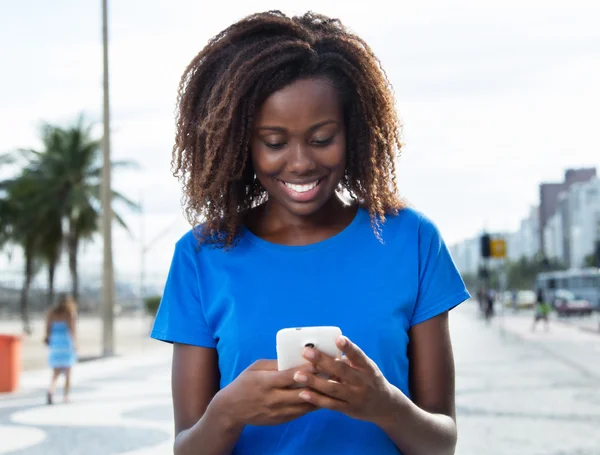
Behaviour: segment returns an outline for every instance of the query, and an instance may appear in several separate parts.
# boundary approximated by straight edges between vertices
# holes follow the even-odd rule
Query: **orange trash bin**
[[[17,335],[0,334],[0,393],[12,392],[16,390],[18,386],[21,364],[20,346],[21,342],[20,337]]]

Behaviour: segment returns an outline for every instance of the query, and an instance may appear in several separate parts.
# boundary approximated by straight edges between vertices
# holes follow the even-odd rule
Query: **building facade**
[[[557,211],[556,213],[549,218],[544,229],[544,242],[546,253],[546,257],[551,260],[563,262],[565,258],[563,240],[563,226],[561,213]]]
[[[584,183],[574,184],[568,192],[570,223],[570,232],[568,236],[569,248],[569,254],[566,258],[570,267],[583,267],[585,264],[585,259],[594,253],[596,240],[600,240],[600,179],[596,178]]]
[[[542,224],[544,210],[548,211],[548,206],[543,210],[542,205],[531,207],[527,216],[521,220],[519,227],[515,232],[500,235],[507,241],[507,256],[510,261],[516,261],[522,258],[531,259],[541,256],[539,237],[543,238],[544,252],[546,258],[560,263],[569,268],[580,268],[585,266],[586,258],[595,253],[596,245],[600,240],[600,178],[596,177],[582,181],[576,181],[588,176],[595,170],[582,174],[575,170],[567,171],[562,191],[555,195],[556,184],[543,184],[546,202],[551,198],[554,211]],[[479,267],[482,262],[480,254],[480,236],[465,241],[452,247],[452,252],[460,272],[470,274],[477,273]]]
[[[596,168],[584,168],[580,169],[568,169],[565,173],[564,182],[542,183],[539,187],[540,200],[539,207],[539,234],[538,241],[539,249],[543,254],[548,255],[545,245],[544,231],[549,219],[556,213],[560,203],[560,195],[571,188],[573,185],[586,182],[596,177]]]
[[[481,261],[480,250],[480,237],[475,237],[463,241],[450,247],[450,251],[455,264],[462,275],[477,275]]]

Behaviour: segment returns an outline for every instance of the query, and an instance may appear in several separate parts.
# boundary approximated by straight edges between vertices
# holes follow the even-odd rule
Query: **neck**
[[[297,230],[310,230],[319,227],[334,225],[338,223],[343,214],[348,209],[338,197],[334,194],[329,201],[316,212],[309,215],[303,216],[296,215],[286,210],[278,204],[266,202],[264,206],[262,217],[265,224],[274,228],[281,228],[285,227]]]

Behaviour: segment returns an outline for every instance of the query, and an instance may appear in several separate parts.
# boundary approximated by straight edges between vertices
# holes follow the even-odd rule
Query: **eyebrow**
[[[261,130],[274,131],[284,133],[286,132],[286,129],[281,127],[275,126],[261,126],[257,128],[257,130]],[[319,128],[328,124],[335,123],[339,123],[335,120],[331,119],[330,120],[326,120],[313,125],[309,128],[309,131],[313,131]]]

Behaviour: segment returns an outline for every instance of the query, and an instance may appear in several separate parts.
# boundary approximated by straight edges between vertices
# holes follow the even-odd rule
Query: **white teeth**
[[[318,180],[308,184],[299,185],[285,182],[283,183],[289,188],[296,192],[301,193],[306,192],[316,187],[318,183]]]

